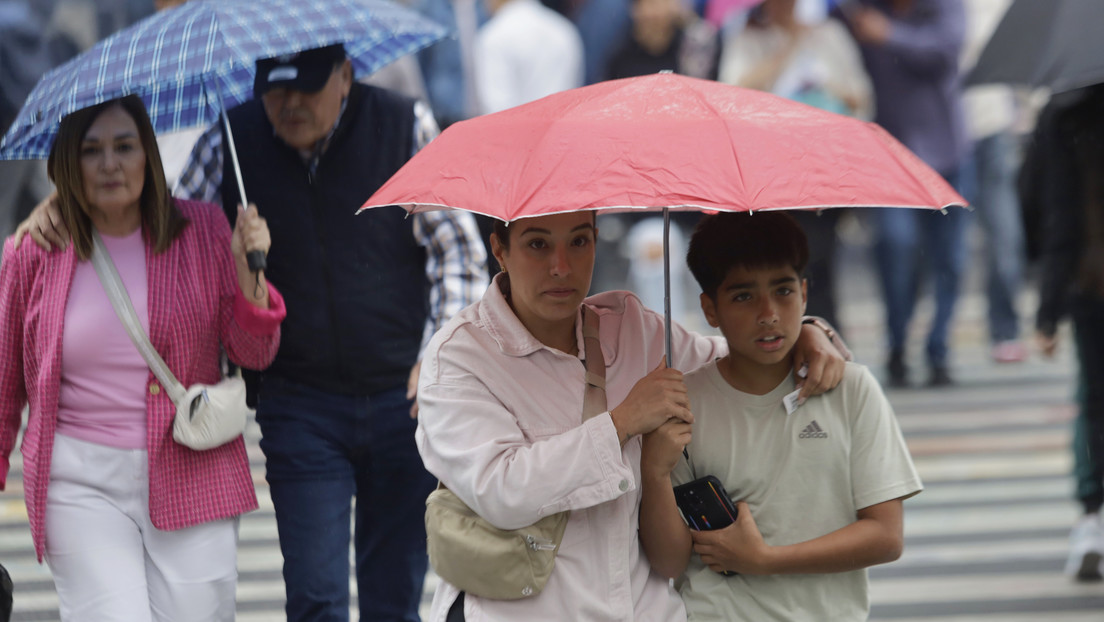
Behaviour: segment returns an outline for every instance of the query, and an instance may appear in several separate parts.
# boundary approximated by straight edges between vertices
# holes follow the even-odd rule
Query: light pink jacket
[[[481,301],[463,310],[439,331],[431,341],[423,358],[418,395],[420,411],[416,440],[427,469],[489,522],[503,528],[522,528],[547,515],[569,509],[571,513],[552,576],[541,595],[518,600],[498,601],[467,596],[465,611],[467,622],[523,620],[684,621],[683,603],[664,577],[652,572],[637,538],[641,440],[633,437],[622,450],[608,412],[582,423],[584,368],[579,358],[545,347],[525,329],[505,301],[496,279]],[[664,351],[663,319],[628,292],[608,292],[586,299],[600,318],[600,339],[607,368],[607,406],[611,409],[622,402],[636,382],[658,366]],[[674,326],[672,356],[678,368],[688,371],[728,352],[723,339],[701,337]],[[442,622],[458,590],[443,581],[435,594],[430,621]],[[577,328],[580,353],[585,349]]]
[[[176,203],[191,223],[166,252],[156,255],[147,248],[149,328],[152,343],[182,385],[218,382],[220,342],[225,347],[231,360],[246,367],[264,369],[274,358],[279,341],[279,325],[286,313],[281,295],[270,285],[270,308],[264,311],[250,304],[240,292],[230,249],[230,229],[221,209],[210,204],[180,201]],[[5,243],[0,276],[0,490],[6,485],[10,456],[20,428],[23,405],[30,405],[27,427],[22,444],[24,489],[31,531],[39,561],[43,558],[45,537],[44,515],[58,406],[64,316],[69,290],[78,260],[71,244],[63,251],[48,254],[29,242],[15,250],[11,238]],[[173,442],[171,430],[175,407],[151,371],[145,385],[148,419],[149,506],[152,523],[161,530],[174,530],[217,519],[234,516],[258,507],[242,438],[208,451],[197,452]]]

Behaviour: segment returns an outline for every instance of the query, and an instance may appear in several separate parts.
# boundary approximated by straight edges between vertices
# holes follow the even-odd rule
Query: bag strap
[[[586,386],[584,395],[583,422],[607,410],[604,355],[601,348],[599,336],[599,319],[597,313],[588,306],[583,305],[583,325],[582,329],[586,372],[585,374]]]
[[[131,300],[112,260],[106,249],[98,232],[93,228],[92,234],[93,240],[92,264],[117,315],[122,322],[128,334],[151,369],[168,393],[174,403],[182,399],[187,391],[172,373],[150,342],[132,305]]]

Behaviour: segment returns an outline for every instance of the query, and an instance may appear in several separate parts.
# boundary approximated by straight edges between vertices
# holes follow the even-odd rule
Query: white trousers
[[[161,531],[152,525],[149,514],[149,489],[146,451],[117,449],[57,434],[55,438],[46,509],[46,560],[52,573],[58,595],[62,620],[93,620],[107,622],[193,622],[232,621],[235,615],[236,565],[238,518],[219,520],[176,531]]]

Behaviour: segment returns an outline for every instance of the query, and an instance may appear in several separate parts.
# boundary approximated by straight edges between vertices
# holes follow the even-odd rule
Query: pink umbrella
[[[453,124],[408,162],[361,207],[400,205],[409,211],[457,208],[505,220],[581,210],[667,210],[742,211],[844,207],[903,207],[937,209],[967,204],[944,179],[879,126],[765,93],[668,73],[662,73],[600,83],[554,94],[531,103]]]

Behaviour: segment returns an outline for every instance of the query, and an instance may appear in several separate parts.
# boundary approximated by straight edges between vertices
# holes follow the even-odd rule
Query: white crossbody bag
[[[176,406],[173,428],[173,437],[176,442],[195,450],[205,450],[220,446],[240,436],[245,428],[249,410],[246,404],[246,387],[240,375],[231,376],[214,385],[196,384],[186,389],[176,378],[152,345],[142,326],[123,283],[98,233],[93,229],[92,263],[116,313],[139,351]]]

